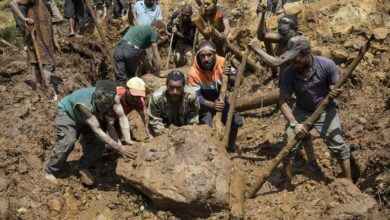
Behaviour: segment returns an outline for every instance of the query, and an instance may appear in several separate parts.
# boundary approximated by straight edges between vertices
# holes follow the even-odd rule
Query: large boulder
[[[232,202],[242,200],[244,192],[244,188],[245,180],[238,181],[232,178],[236,185],[242,185],[230,190],[231,180],[233,170],[231,161],[228,157],[224,150],[219,147],[219,142],[214,134],[213,130],[206,125],[198,126],[193,125],[189,126],[169,128],[166,133],[160,136],[153,138],[149,143],[143,143],[138,147],[139,151],[136,160],[119,159],[116,171],[119,176],[139,190],[148,197],[159,207],[164,209],[177,210],[196,216],[208,216],[211,212],[229,208],[231,204],[233,210],[235,206]],[[231,190],[234,195],[230,195]]]

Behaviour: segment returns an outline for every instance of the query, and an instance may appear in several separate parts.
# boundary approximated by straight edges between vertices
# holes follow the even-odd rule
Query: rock
[[[367,120],[365,118],[361,117],[358,119],[358,122],[361,124],[366,124],[367,122]]]
[[[332,58],[336,64],[340,64],[346,62],[349,56],[349,54],[346,50],[342,49],[335,49],[331,51],[331,54]]]
[[[28,68],[26,61],[16,60],[13,61],[8,63],[8,64],[0,66],[0,75],[7,77],[10,77],[23,71],[26,71]]]
[[[51,210],[56,212],[59,213],[60,213],[61,210],[63,205],[63,201],[62,203],[59,199],[55,198],[51,200],[50,203],[50,208]]]
[[[346,35],[350,33],[353,27],[353,25],[351,24],[345,24],[337,26],[336,26],[332,28],[333,36],[341,36]]]
[[[353,184],[350,180],[342,178],[341,179],[337,179],[330,184],[329,187],[332,191],[334,196],[337,196],[338,205],[330,207],[330,209],[325,213],[329,216],[323,216],[324,218],[329,219],[368,219],[366,218],[374,219],[378,219],[372,216],[379,215],[379,207],[376,201],[371,197],[367,194],[361,192],[357,186]],[[335,201],[335,198],[333,197],[328,199]]]
[[[374,55],[372,53],[368,52],[367,51],[364,55],[364,57],[367,62],[367,63],[372,64],[374,57]]]
[[[390,29],[388,28],[375,28],[373,32],[375,39],[380,40],[384,40],[388,35],[390,33]]]
[[[381,71],[380,72],[376,72],[375,71],[374,76],[381,81],[385,81],[387,77],[385,72]]]
[[[0,219],[7,219],[9,218],[11,213],[10,212],[10,202],[8,198],[0,197]]]
[[[6,86],[1,85],[0,88],[0,92],[5,92],[6,90]]]
[[[185,126],[178,128],[171,128],[164,134],[154,138],[149,142],[141,143],[137,149],[140,149],[135,160],[118,159],[116,173],[120,176],[127,182],[136,188],[153,201],[155,205],[163,209],[179,210],[194,216],[209,216],[211,212],[229,208],[230,196],[229,188],[231,181],[231,170],[232,164],[226,153],[219,147],[219,142],[212,129],[205,125],[203,126]]]

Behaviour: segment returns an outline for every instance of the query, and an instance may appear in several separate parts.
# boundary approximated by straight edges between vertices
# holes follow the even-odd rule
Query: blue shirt
[[[152,7],[148,8],[147,7],[144,2],[143,0],[139,1],[137,1],[134,5],[134,13],[136,20],[136,24],[139,25],[151,25],[151,23],[155,20],[163,20],[162,15],[160,7],[155,3]]]
[[[283,73],[280,91],[281,95],[292,95],[294,92],[296,96],[296,105],[301,108],[309,112],[313,112],[318,107],[320,103],[326,96],[330,90],[330,86],[335,84],[339,77],[335,63],[330,59],[324,57],[318,56],[314,56],[314,64],[311,70],[311,72],[308,78],[305,78],[300,74],[293,70],[293,68],[291,64],[287,66]],[[336,106],[336,100],[333,100],[330,104]]]
[[[72,119],[78,124],[86,124],[86,122],[75,107],[78,105],[82,105],[91,111],[93,115],[98,115],[97,110],[93,103],[93,95],[95,91],[95,87],[91,87],[87,88],[84,88],[77,90],[63,98],[58,104],[58,107],[63,109],[67,112],[71,119]]]

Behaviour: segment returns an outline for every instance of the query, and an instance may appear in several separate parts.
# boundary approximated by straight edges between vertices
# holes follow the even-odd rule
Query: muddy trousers
[[[237,113],[234,113],[231,128],[229,139],[228,147],[233,150],[235,143],[235,142],[238,132],[238,128],[239,128],[243,126],[243,117]],[[213,125],[213,118],[215,115],[215,110],[204,106],[201,106],[201,108],[199,112],[199,120],[200,124],[208,124],[211,128]],[[230,104],[225,99],[225,105],[222,114],[222,123],[225,124],[227,120],[227,116],[229,109]]]
[[[78,125],[74,120],[70,118],[66,111],[59,107],[57,109],[55,121],[56,121],[57,135],[58,140],[48,161],[45,170],[48,173],[56,175],[59,174],[66,164],[66,161],[69,155],[74,148],[74,144],[78,139],[81,134],[80,143],[82,147],[83,153],[82,157],[78,160],[78,169],[87,169],[98,160],[101,158],[102,153],[105,148],[105,144],[97,138],[97,137],[88,126],[84,125]]]
[[[135,76],[136,76],[138,70],[141,64],[141,50],[136,48],[128,43],[124,40],[121,40],[117,45],[114,52],[114,64],[116,67],[116,74],[115,72],[116,82],[117,86],[121,86],[125,85],[128,80],[129,79]]]
[[[313,126],[324,140],[328,148],[335,157],[339,160],[344,160],[350,158],[350,150],[348,146],[344,141],[342,134],[340,119],[339,118],[336,107],[330,105],[325,112],[321,114],[320,118],[315,122]],[[307,119],[311,114],[296,106],[293,111],[293,115],[300,124]],[[287,125],[286,132],[286,138],[290,139],[295,137],[293,129]],[[290,157],[294,155],[299,149],[297,145],[290,153]],[[305,140],[301,140],[304,142]]]

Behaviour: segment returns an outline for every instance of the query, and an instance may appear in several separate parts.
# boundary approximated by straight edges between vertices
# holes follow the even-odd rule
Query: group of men
[[[222,112],[222,121],[225,122],[229,105],[228,99],[219,101],[220,89],[223,75],[229,76],[229,84],[234,83],[237,70],[225,62],[223,44],[230,31],[229,13],[226,9],[217,5],[217,0],[204,0],[199,10],[204,20],[224,36],[223,42],[214,39],[210,36],[205,36],[205,40],[197,45],[195,55],[192,47],[196,38],[196,27],[191,21],[193,10],[187,3],[179,10],[173,13],[167,25],[163,22],[160,8],[155,0],[136,1],[132,8],[136,13],[136,22],[116,45],[114,55],[116,83],[107,80],[98,82],[95,87],[80,89],[67,96],[60,101],[57,108],[56,121],[58,140],[45,169],[45,177],[49,180],[56,181],[58,175],[66,168],[66,160],[74,146],[74,142],[82,135],[83,156],[79,160],[78,166],[81,179],[85,184],[93,184],[93,177],[89,171],[90,166],[99,159],[105,146],[110,146],[126,157],[135,157],[136,147],[130,135],[129,124],[126,115],[133,110],[137,110],[142,118],[149,138],[163,133],[166,128],[172,125],[177,126],[192,124],[208,124],[211,128],[214,115],[218,112]],[[339,161],[345,176],[351,180],[350,151],[348,146],[343,140],[336,99],[341,91],[332,88],[339,76],[334,62],[324,57],[312,55],[309,42],[298,30],[298,22],[296,16],[286,15],[279,19],[277,33],[265,32],[264,22],[259,29],[257,39],[278,44],[276,56],[269,54],[256,46],[257,41],[251,41],[249,45],[264,62],[274,67],[280,67],[279,79],[280,93],[279,106],[287,121],[286,130],[286,138],[300,137],[308,158],[308,162],[311,166],[318,167],[313,149],[312,137],[302,124],[305,119],[310,116],[328,94],[333,98],[327,109],[315,123],[314,127],[325,141],[329,149]],[[161,75],[161,60],[158,47],[163,35],[173,34],[173,47],[176,67],[190,66],[187,75],[177,70],[173,70],[166,76]],[[143,75],[142,66],[145,62],[145,57],[151,58],[155,75],[161,77],[167,77],[166,84],[151,95],[149,100],[145,100],[145,84],[138,76]],[[14,0],[13,10],[28,24],[35,24],[35,28],[40,25],[39,20],[24,16],[18,9],[18,4],[26,3],[33,9],[26,14],[34,17],[34,11],[43,10],[49,18],[51,14],[43,0]],[[243,126],[243,118],[235,112],[229,139],[228,150],[236,151],[235,141],[239,127]],[[300,149],[296,147],[285,162],[286,186],[291,189],[292,174],[291,169],[291,158]],[[48,58],[43,68],[50,71],[53,62]],[[294,93],[296,99],[292,109],[288,103]],[[42,57],[52,53],[49,46],[47,53],[42,52]],[[266,8],[259,4],[258,11],[263,12]]]

